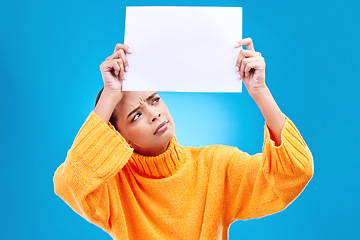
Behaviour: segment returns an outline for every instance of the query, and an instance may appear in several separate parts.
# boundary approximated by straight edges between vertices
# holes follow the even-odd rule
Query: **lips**
[[[154,133],[154,135],[158,133],[165,132],[163,131],[167,130],[168,126],[168,121],[164,121],[160,124],[159,124]]]

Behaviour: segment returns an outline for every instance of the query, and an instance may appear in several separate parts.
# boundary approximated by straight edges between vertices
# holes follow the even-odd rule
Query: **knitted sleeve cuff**
[[[270,132],[267,124],[265,124],[264,137],[263,153],[265,158],[264,163],[264,168],[265,172],[269,172],[272,170],[279,172],[284,172],[294,174],[299,171],[303,172],[304,170],[309,171],[312,173],[313,169],[313,162],[312,155],[309,149],[298,130],[292,121],[286,116],[286,121],[281,133],[281,144],[278,146],[276,146],[274,141],[270,137]]]
[[[68,164],[73,165],[72,168],[75,172],[86,174],[90,177],[106,179],[118,172],[127,162],[130,158],[133,152],[133,149],[129,147],[125,139],[115,130],[113,126],[106,124],[98,115],[93,112],[92,111],[78,133],[72,146],[68,153]]]

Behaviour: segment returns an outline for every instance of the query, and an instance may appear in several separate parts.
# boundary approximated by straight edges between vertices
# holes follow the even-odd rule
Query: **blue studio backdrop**
[[[332,1],[288,1],[284,0],[270,1],[265,0],[249,1],[222,0],[126,1],[115,0],[93,1],[49,1],[41,0],[29,1],[22,0],[1,2],[0,15],[1,36],[0,40],[1,118],[0,154],[2,167],[0,184],[1,228],[1,239],[35,239],[39,240],[82,239],[111,239],[109,235],[80,217],[54,194],[52,177],[56,169],[63,161],[78,131],[93,107],[96,95],[103,85],[99,68],[102,62],[113,50],[116,43],[123,41],[125,13],[125,6],[226,6],[243,7],[243,37],[252,37],[257,51],[261,52],[266,62],[266,82],[281,109],[297,126],[313,154],[315,165],[315,175],[303,193],[283,212],[260,219],[234,222],[230,229],[230,239],[359,239],[358,231],[360,208],[358,203],[360,194],[358,170],[360,166],[359,82],[359,2],[354,0]],[[161,93],[175,120],[177,139],[182,146],[200,146],[212,144],[224,144],[234,146],[251,154],[262,151],[264,119],[244,87],[243,93],[212,94],[206,93]]]

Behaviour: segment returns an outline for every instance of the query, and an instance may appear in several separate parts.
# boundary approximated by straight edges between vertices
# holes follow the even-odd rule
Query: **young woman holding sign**
[[[301,193],[313,175],[313,162],[311,153],[295,126],[280,110],[265,83],[265,64],[264,59],[259,52],[255,52],[252,40],[249,38],[238,41],[235,47],[246,45],[247,49],[240,52],[235,66],[249,93],[260,109],[265,119],[265,131],[263,152],[252,156],[233,147],[216,145],[197,148],[191,147],[182,147],[176,142],[174,122],[165,104],[156,92],[122,92],[122,85],[125,71],[130,71],[126,56],[132,52],[127,45],[117,44],[114,53],[103,62],[100,67],[105,88],[99,94],[96,105],[77,135],[64,163],[56,170],[54,178],[55,192],[75,211],[90,222],[102,228],[115,239],[227,239],[230,224],[236,220],[258,218],[283,210]]]

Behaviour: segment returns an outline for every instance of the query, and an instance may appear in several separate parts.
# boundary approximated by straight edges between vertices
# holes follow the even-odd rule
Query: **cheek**
[[[127,140],[131,140],[131,136],[133,135],[133,130],[129,124],[125,122],[121,121],[118,121],[116,127],[120,134]]]
[[[167,119],[172,121],[173,122],[172,116],[171,115],[169,111],[166,106],[165,106],[163,110],[164,115],[168,118]]]
[[[128,126],[124,132],[124,136],[127,140],[135,142],[142,142],[142,141],[146,140],[146,136],[149,135],[150,131],[149,127],[144,124],[140,121],[139,122],[130,126]]]

